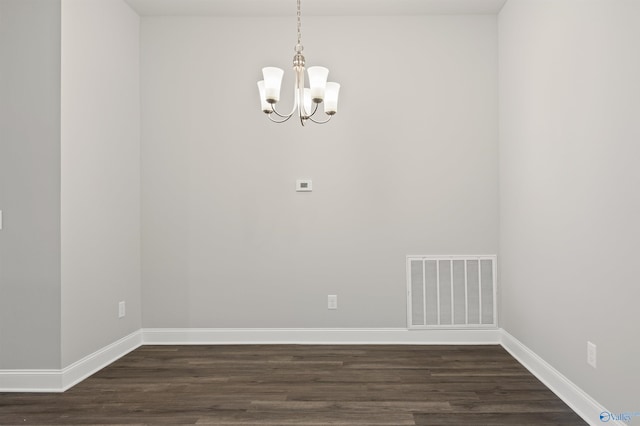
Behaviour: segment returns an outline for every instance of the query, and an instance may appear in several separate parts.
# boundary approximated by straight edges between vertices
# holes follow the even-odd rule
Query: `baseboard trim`
[[[142,330],[138,330],[62,369],[0,370],[0,392],[63,392],[130,352],[142,345]]]
[[[111,344],[60,370],[0,370],[0,392],[63,392],[103,368],[142,345],[265,344],[390,344],[425,345],[448,344],[457,345],[500,344],[515,358],[588,423],[593,426],[598,425],[600,413],[607,410],[526,346],[503,329],[477,330],[409,330],[402,328],[317,328],[267,329],[231,328],[226,329],[208,328],[146,328],[137,331]],[[626,426],[624,422],[612,420],[608,424]]]
[[[97,351],[61,370],[62,380],[62,391],[66,390],[122,357],[132,351],[140,347],[143,343],[141,330],[136,331],[113,343]]]
[[[408,330],[404,328],[328,328],[324,329],[316,328],[275,328],[267,329],[233,328],[224,329],[218,328],[148,328],[142,330],[144,344],[162,345],[185,344],[319,344],[455,344],[500,344],[500,329],[482,330]]]
[[[61,370],[47,369],[18,369],[14,370],[0,370],[0,392],[63,392],[62,383]]]
[[[530,372],[535,376],[562,400],[584,420],[592,426],[604,424],[600,421],[600,413],[608,411],[576,385],[554,368],[521,342],[506,331],[501,328],[501,345]],[[626,426],[626,423],[620,421],[612,420],[606,423],[618,426]]]

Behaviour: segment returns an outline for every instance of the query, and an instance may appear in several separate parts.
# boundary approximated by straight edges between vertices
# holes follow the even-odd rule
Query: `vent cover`
[[[493,328],[497,327],[496,284],[496,256],[407,256],[408,328],[413,329],[436,328]]]

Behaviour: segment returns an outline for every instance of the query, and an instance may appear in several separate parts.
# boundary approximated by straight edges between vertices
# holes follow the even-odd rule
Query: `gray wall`
[[[140,131],[139,16],[123,1],[103,0],[63,0],[62,5],[62,196],[61,200],[62,218],[62,365],[66,366],[141,328],[140,213]],[[118,319],[118,304],[122,300],[126,305],[126,316]]]
[[[60,58],[60,2],[40,0],[0,0],[0,208],[3,212],[3,228],[0,232],[0,368],[60,368]]]
[[[510,0],[499,15],[500,62],[500,274],[502,285],[502,327],[509,332],[612,412],[637,411],[640,376],[640,348],[637,307],[640,296],[637,268],[640,251],[640,169],[637,162],[640,157],[640,52],[640,3],[634,0],[545,0]],[[597,344],[597,370],[586,364],[586,341]]]
[[[330,68],[330,78],[342,83],[339,113],[329,125],[301,127],[293,120],[285,125],[271,124],[260,110],[255,81],[261,79],[261,66],[274,65],[286,69],[285,88],[292,86],[291,63],[296,30],[291,18],[142,18],[141,35],[143,290],[143,326],[151,327],[406,327],[405,262],[406,254],[491,254],[497,252],[498,203],[497,156],[497,16],[470,16],[362,17],[304,17],[303,36],[307,65],[321,64]],[[313,178],[313,193],[294,193],[295,179]],[[327,294],[338,294],[338,311],[327,311]],[[282,98],[283,109],[291,107],[290,90]]]

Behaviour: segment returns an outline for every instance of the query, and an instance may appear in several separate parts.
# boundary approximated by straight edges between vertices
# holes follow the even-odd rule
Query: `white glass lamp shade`
[[[260,96],[261,106],[262,111],[266,113],[271,113],[272,111],[271,105],[266,101],[265,93],[264,80],[260,80],[262,81],[257,82],[258,87]]]
[[[333,115],[337,113],[338,99],[339,92],[340,88],[340,84],[333,82],[328,82],[325,89],[324,104],[324,109],[325,113],[329,115]]]
[[[307,116],[311,115],[312,111],[312,106],[311,89],[307,88],[304,88],[303,97],[304,115]]]
[[[324,98],[325,88],[329,71],[327,68],[319,66],[308,67],[307,71],[309,78],[310,91],[311,97],[315,103],[321,102]]]
[[[281,85],[284,72],[282,69],[275,67],[266,67],[262,69],[263,73],[264,80],[265,98],[267,103],[275,103],[279,101]]]

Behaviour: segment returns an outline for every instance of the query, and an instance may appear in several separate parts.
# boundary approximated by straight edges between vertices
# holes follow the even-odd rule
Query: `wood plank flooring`
[[[307,345],[244,345],[240,346],[142,346],[64,393],[52,394],[0,393],[0,425],[55,424],[73,425],[120,424],[279,425],[586,425],[584,421],[514,359],[501,346]]]

